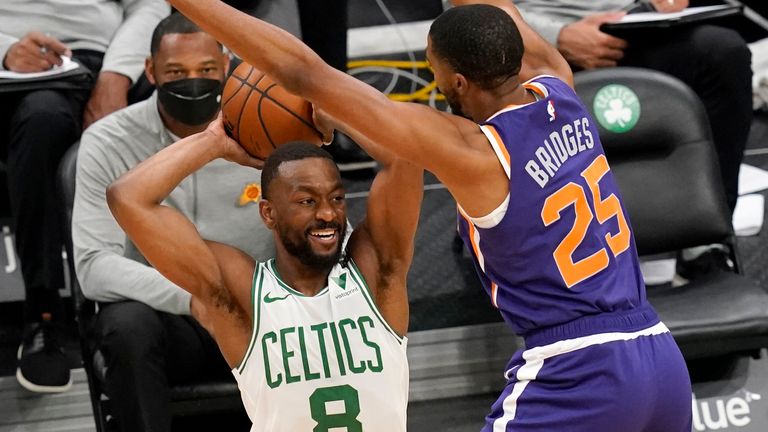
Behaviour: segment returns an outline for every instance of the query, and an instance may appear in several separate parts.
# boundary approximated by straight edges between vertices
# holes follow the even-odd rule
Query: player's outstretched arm
[[[382,315],[395,332],[402,336],[407,332],[409,315],[406,279],[413,258],[415,233],[418,223],[423,194],[423,170],[411,163],[402,159],[391,158],[381,154],[382,169],[373,181],[368,199],[366,217],[355,229],[349,243],[349,252],[364,275]]]
[[[454,6],[458,6],[474,4],[485,4],[495,6],[504,10],[511,16],[518,28],[523,39],[525,52],[522,61],[522,68],[520,74],[521,81],[526,81],[539,75],[546,74],[558,77],[573,88],[573,76],[571,68],[557,49],[545,40],[525,22],[517,8],[511,0],[451,0]]]
[[[471,121],[442,113],[423,105],[390,101],[385,95],[368,85],[328,65],[308,47],[284,30],[247,15],[217,0],[171,0],[170,2],[185,15],[249,63],[268,75],[287,90],[308,100],[335,118],[343,121],[342,130],[356,136],[362,135],[368,138],[363,146],[371,153],[376,153],[374,146],[382,146],[398,156],[411,161],[433,172],[450,188],[454,185],[464,187],[467,181],[462,172],[476,178],[494,169],[496,162],[487,156],[487,143],[476,125]],[[482,151],[465,144],[467,133],[476,134]]]

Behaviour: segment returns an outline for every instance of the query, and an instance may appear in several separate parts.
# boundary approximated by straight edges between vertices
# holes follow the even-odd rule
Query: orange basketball
[[[221,100],[224,125],[228,134],[253,156],[264,160],[278,146],[294,141],[304,141],[320,145],[323,138],[314,126],[312,118],[312,105],[307,101],[287,91],[263,73],[243,61],[226,80]]]

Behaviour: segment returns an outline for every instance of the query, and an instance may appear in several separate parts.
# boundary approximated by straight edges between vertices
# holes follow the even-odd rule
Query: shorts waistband
[[[525,344],[528,349],[539,346],[548,345],[558,341],[577,338],[601,333],[620,332],[635,332],[659,323],[660,319],[650,304],[647,302],[633,309],[612,312],[608,312],[585,316],[562,324],[539,329],[531,331],[524,335]]]

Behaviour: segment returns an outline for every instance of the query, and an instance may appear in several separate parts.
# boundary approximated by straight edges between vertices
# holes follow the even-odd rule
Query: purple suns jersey
[[[583,316],[631,309],[645,303],[645,291],[630,225],[615,181],[607,163],[594,121],[574,91],[561,80],[550,76],[539,76],[526,83],[525,87],[537,95],[538,101],[527,105],[506,107],[480,126],[493,148],[510,180],[506,213],[501,208],[484,218],[470,219],[459,207],[458,230],[474,259],[476,268],[485,289],[507,323],[521,336],[533,330],[564,323]]]

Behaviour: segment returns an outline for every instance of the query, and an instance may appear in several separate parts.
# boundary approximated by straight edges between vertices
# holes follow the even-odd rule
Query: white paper
[[[741,164],[738,183],[738,191],[739,195],[744,195],[757,192],[768,189],[768,171],[745,164]]]
[[[618,23],[637,23],[676,20],[680,18],[705,12],[708,12],[731,8],[733,6],[727,5],[718,5],[714,6],[694,7],[687,8],[679,12],[664,13],[660,12],[644,12],[628,14],[623,17]]]
[[[0,79],[28,79],[54,76],[68,72],[79,67],[78,63],[65,56],[61,56],[62,64],[55,66],[48,70],[40,72],[24,73],[9,71],[0,71]]]
[[[644,281],[646,285],[658,285],[670,282],[672,281],[676,272],[676,259],[674,258],[656,259],[651,260],[645,259],[641,259],[640,264],[640,268]]]
[[[764,196],[761,194],[750,194],[739,197],[735,208],[732,221],[734,230],[737,236],[750,236],[757,235],[760,231],[763,223],[765,210]]]
[[[753,76],[752,80],[753,98],[753,109],[768,109],[768,37],[749,44],[748,45],[752,55],[752,64]]]

